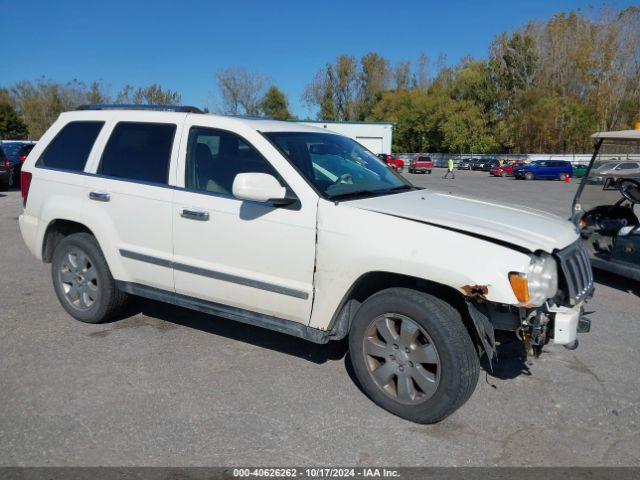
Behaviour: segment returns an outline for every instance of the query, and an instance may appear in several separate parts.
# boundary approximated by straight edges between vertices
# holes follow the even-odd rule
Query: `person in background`
[[[455,179],[454,166],[454,161],[451,157],[448,161],[448,169],[446,173],[443,178],[446,179],[451,173],[452,179]]]

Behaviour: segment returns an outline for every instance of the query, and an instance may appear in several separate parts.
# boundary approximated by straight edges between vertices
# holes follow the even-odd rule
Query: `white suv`
[[[35,257],[52,264],[52,279],[58,299],[70,315],[83,322],[98,323],[119,312],[130,294],[156,299],[322,343],[349,336],[350,360],[363,390],[380,406],[402,417],[421,423],[438,422],[461,406],[472,394],[479,376],[479,355],[495,356],[494,329],[510,332],[536,355],[549,340],[574,347],[578,329],[587,331],[590,323],[581,316],[582,305],[593,289],[592,270],[572,223],[537,211],[511,207],[417,189],[359,144],[343,136],[296,123],[207,115],[189,107],[143,109],[90,106],[62,114],[37,144],[22,167],[24,211],[19,220],[24,240]]]

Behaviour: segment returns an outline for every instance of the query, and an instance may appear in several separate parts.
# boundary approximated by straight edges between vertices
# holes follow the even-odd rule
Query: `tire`
[[[428,170],[427,173],[430,174],[433,172],[430,170]]]
[[[534,174],[531,172],[527,172],[524,177],[526,181],[527,180],[534,180],[535,178]]]
[[[95,238],[89,233],[76,233],[66,237],[59,242],[54,251],[52,259],[52,279],[55,292],[62,306],[73,318],[86,323],[99,323],[109,319],[121,312],[126,304],[127,294],[118,289],[102,252]]]
[[[503,178],[507,177],[507,173],[503,171],[501,173],[501,177]]]
[[[373,295],[362,304],[353,320],[349,335],[349,351],[353,370],[363,390],[370,399],[389,412],[411,421],[424,424],[436,423],[444,419],[464,404],[471,396],[477,384],[479,373],[479,359],[470,336],[463,323],[459,312],[449,304],[429,294],[405,288],[390,288]],[[415,344],[408,344],[398,332],[416,332],[405,337],[414,338]],[[390,341],[384,341],[383,330]]]
[[[564,182],[566,179],[567,175],[565,173],[561,173],[559,177],[559,180]]]
[[[397,170],[398,173],[402,173],[403,171],[403,167],[398,167]]]
[[[16,185],[15,177],[15,173],[13,169],[12,169],[8,171],[7,186],[7,190],[13,189]]]

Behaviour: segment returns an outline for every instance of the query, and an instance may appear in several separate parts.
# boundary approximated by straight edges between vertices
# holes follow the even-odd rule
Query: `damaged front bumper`
[[[545,304],[536,308],[525,308],[502,305],[496,305],[485,301],[467,300],[469,315],[477,333],[482,352],[487,354],[490,361],[496,356],[496,350],[495,331],[502,331],[513,332],[523,343],[528,354],[539,356],[544,346],[550,342],[573,349],[577,347],[577,334],[590,332],[590,320],[584,316],[583,306],[585,302],[581,302],[571,307]]]

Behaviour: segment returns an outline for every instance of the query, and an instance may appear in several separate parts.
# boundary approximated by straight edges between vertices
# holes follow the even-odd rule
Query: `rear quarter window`
[[[70,122],[62,129],[50,143],[38,160],[37,165],[42,166],[71,171],[83,171],[88,157],[98,135],[105,122]]]

